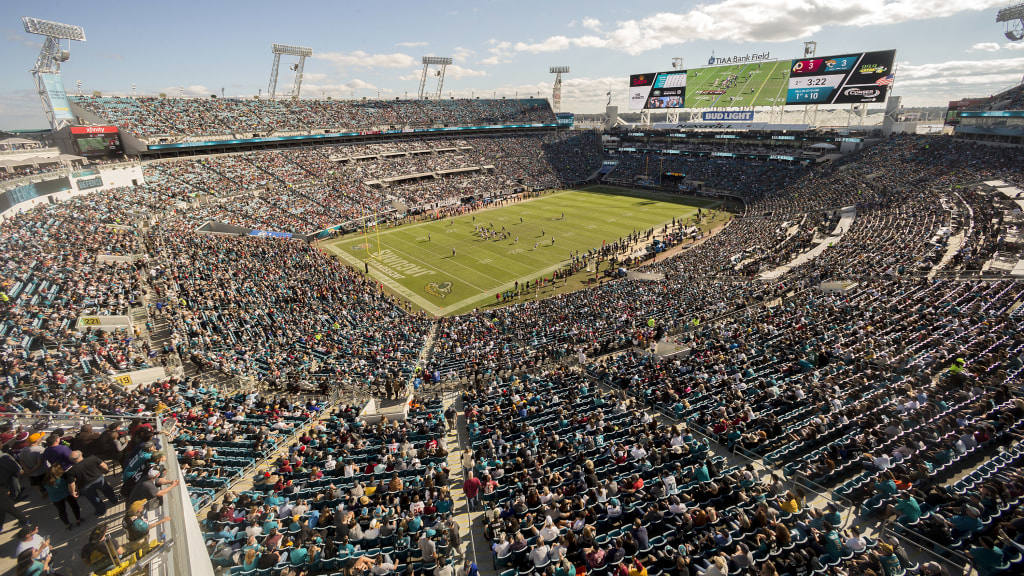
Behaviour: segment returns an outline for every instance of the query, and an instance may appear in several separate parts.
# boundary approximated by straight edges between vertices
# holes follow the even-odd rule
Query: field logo
[[[451,282],[446,281],[439,283],[432,282],[427,284],[424,289],[427,293],[442,299],[451,293],[452,286]]]
[[[361,243],[363,244],[359,244],[352,246],[352,250],[355,251],[369,250],[371,244],[367,243]]]

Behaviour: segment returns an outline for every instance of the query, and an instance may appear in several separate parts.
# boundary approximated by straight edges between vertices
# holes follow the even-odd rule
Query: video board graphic
[[[630,75],[629,110],[676,108],[744,108],[790,105],[822,105],[884,102],[894,81],[895,50],[880,51],[788,60],[751,62],[668,72]]]
[[[797,59],[792,61],[786,104],[843,104],[884,102],[894,79],[895,50],[880,51],[819,58]]]
[[[687,75],[686,71],[676,71],[640,74],[630,76],[629,106],[631,110],[685,108]]]

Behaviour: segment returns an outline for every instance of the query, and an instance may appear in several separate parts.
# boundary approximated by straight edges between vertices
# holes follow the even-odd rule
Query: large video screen
[[[744,63],[679,71],[630,75],[629,110],[676,108],[743,108],[791,105],[842,104],[884,102],[894,79],[895,50],[881,51],[789,60]]]
[[[686,101],[686,93],[687,75],[686,71],[675,71],[632,75],[630,78],[629,109],[633,110],[644,109],[663,109],[684,108]]]
[[[121,146],[118,134],[104,134],[84,137],[76,137],[75,141],[80,155],[88,157],[90,156],[116,154],[121,152]]]
[[[790,60],[720,66],[688,70],[687,108],[777,106],[785,105],[789,76]]]
[[[123,150],[117,126],[77,126],[70,129],[79,154],[88,157],[122,154]]]
[[[984,103],[990,99],[984,98],[978,98],[976,99],[963,99],[949,102],[944,123],[945,125],[954,126],[960,124],[960,119],[962,111]]]
[[[840,104],[884,102],[894,78],[893,68],[895,57],[895,50],[805,59],[792,60],[786,104]]]

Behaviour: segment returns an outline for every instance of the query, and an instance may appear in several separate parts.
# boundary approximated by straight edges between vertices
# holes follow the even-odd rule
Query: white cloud
[[[478,77],[487,76],[487,72],[482,70],[475,70],[456,64],[451,64],[446,67],[445,74],[446,81],[452,79],[459,79],[469,77]],[[418,82],[421,78],[422,72],[422,68],[411,69],[408,74],[399,76],[398,79],[404,81],[413,81]],[[427,81],[428,86],[436,85],[435,69],[431,68]]]
[[[699,40],[727,40],[739,42],[784,42],[808,37],[827,27],[853,26],[857,27],[890,25],[910,21],[948,17],[965,11],[977,11],[1005,4],[1005,0],[978,0],[971,2],[960,0],[935,0],[928,2],[916,0],[863,0],[855,3],[830,0],[793,0],[784,4],[774,0],[725,0],[712,4],[702,4],[686,12],[662,12],[642,19],[619,21],[610,31],[602,32],[600,22],[592,18],[584,19],[584,26],[601,35],[570,38],[558,35],[539,42],[518,42],[513,45],[515,51],[536,53],[563,50],[571,46],[612,48],[634,55],[668,46]]]
[[[350,53],[334,52],[315,54],[314,58],[327,61],[339,67],[368,68],[403,68],[415,64],[415,59],[411,56],[403,53],[383,54],[369,54],[363,51],[355,51]]]
[[[316,73],[318,72],[311,73],[303,72],[303,82],[321,82],[328,79],[328,75],[324,73]]]
[[[353,79],[344,83],[337,82],[329,83],[303,82],[303,94],[307,97],[314,97],[318,98],[325,95],[331,97],[349,99],[353,97],[368,97],[375,98],[378,87],[372,83],[359,79]],[[380,89],[381,92],[388,92],[390,90]]]
[[[529,44],[522,42],[518,42],[514,45],[514,49],[519,52],[527,51],[525,52],[537,53],[550,52],[563,50],[569,47],[571,42],[567,37],[559,35],[549,38],[542,42]]]
[[[579,47],[591,48],[596,47],[603,47],[607,45],[607,41],[599,37],[591,35],[588,35],[577,38],[571,40],[572,44]]]
[[[486,76],[488,72],[481,70],[475,70],[456,64],[446,66],[445,78],[457,79],[467,77],[475,77]]]
[[[464,62],[471,56],[475,54],[474,50],[463,47],[456,47],[453,52],[452,57],[455,62]]]
[[[374,85],[360,79],[353,79],[343,85],[351,90],[374,90],[378,88]]]
[[[35,90],[22,89],[0,93],[0,116],[3,120],[3,129],[33,129],[48,127],[47,120]]]
[[[506,63],[511,61],[512,47],[511,42],[505,41],[500,42],[494,39],[490,39],[489,43],[492,47],[487,49],[491,56],[481,60],[481,64],[492,65]]]
[[[1024,57],[990,60],[964,60],[916,65],[908,63],[901,63],[896,70],[895,94],[904,96],[905,105],[944,105],[947,101],[967,97],[984,97],[1001,92],[1020,82],[1021,72],[1024,67]]]
[[[1024,42],[1005,43],[1001,44],[994,42],[981,42],[973,45],[968,51],[969,52],[983,51],[984,52],[997,52],[1003,50],[1011,51],[1024,49]]]
[[[25,47],[34,48],[38,49],[42,46],[42,42],[39,42],[32,39],[19,33],[15,30],[6,28],[0,28],[0,36],[6,41],[20,44]]]
[[[981,42],[973,45],[968,51],[971,52],[977,51],[992,52],[999,51],[1001,47],[999,43],[993,42]]]
[[[429,44],[425,41],[417,41],[415,42],[402,42],[396,43],[396,46],[405,47],[413,47],[426,46]]]

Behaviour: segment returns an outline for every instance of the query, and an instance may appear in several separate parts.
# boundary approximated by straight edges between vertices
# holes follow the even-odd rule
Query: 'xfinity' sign
[[[723,121],[741,121],[752,122],[754,119],[754,111],[733,111],[729,112],[723,111],[711,111],[702,113],[702,121],[714,121],[718,122]]]

